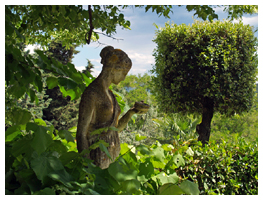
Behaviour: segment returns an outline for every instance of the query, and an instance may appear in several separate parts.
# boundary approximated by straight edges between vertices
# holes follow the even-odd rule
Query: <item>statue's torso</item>
[[[118,156],[120,151],[120,147],[119,136],[117,131],[109,130],[100,134],[100,136],[96,135],[90,135],[91,132],[100,128],[112,127],[112,126],[116,127],[118,122],[118,118],[121,110],[113,93],[109,90],[103,93],[98,91],[96,94],[93,89],[91,94],[88,90],[83,93],[91,98],[96,98],[95,109],[88,128],[87,137],[88,142],[89,146],[95,143],[99,140],[103,140],[109,144],[107,148],[113,160],[114,161]],[[94,160],[94,164],[103,168],[107,168],[111,162],[111,161],[104,152],[98,148],[91,151],[89,157],[90,159]],[[81,104],[87,103],[89,102],[81,102]]]

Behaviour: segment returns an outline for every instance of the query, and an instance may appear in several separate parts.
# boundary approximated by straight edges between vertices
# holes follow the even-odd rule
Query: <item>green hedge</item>
[[[188,177],[188,180],[196,182],[199,186],[200,194],[225,194],[223,195],[240,194],[244,195],[251,194],[258,194],[258,147],[257,142],[248,143],[236,133],[234,142],[227,142],[222,140],[220,144],[213,141],[204,147],[198,146],[198,145],[190,147],[193,155],[190,155],[186,153],[182,153],[185,160],[185,166],[181,167],[177,171],[178,175],[184,177]],[[187,148],[182,146],[177,151],[181,152],[183,148]]]

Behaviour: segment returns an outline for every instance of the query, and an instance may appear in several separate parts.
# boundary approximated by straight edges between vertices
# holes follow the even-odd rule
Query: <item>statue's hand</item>
[[[136,114],[143,114],[147,113],[148,109],[149,110],[150,107],[151,106],[145,103],[143,102],[145,101],[141,101],[139,102],[135,102],[134,107],[131,109],[134,110]]]

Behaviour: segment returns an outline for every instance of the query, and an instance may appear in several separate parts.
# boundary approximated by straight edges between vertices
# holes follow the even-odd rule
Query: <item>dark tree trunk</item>
[[[199,125],[196,126],[196,130],[199,135],[198,140],[199,141],[201,141],[203,145],[207,144],[209,141],[210,134],[211,128],[211,123],[213,115],[214,109],[214,104],[213,100],[207,97],[205,97],[203,102],[203,106],[202,121]]]

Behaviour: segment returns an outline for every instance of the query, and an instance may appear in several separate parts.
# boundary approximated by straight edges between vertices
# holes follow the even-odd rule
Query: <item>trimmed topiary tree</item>
[[[230,116],[236,113],[241,113],[247,111],[251,108],[253,100],[255,84],[257,77],[257,39],[254,35],[252,27],[241,22],[237,23],[233,23],[229,21],[216,21],[212,22],[204,21],[195,21],[191,26],[183,24],[179,25],[166,23],[164,28],[160,28],[156,33],[156,37],[154,40],[157,44],[154,54],[156,63],[152,71],[155,76],[153,77],[154,87],[154,92],[160,105],[160,110],[170,113],[178,112],[187,113],[195,113],[202,114],[202,122],[198,125],[196,129],[199,135],[199,140],[204,144],[209,141],[210,133],[210,125],[214,112],[219,112]]]

